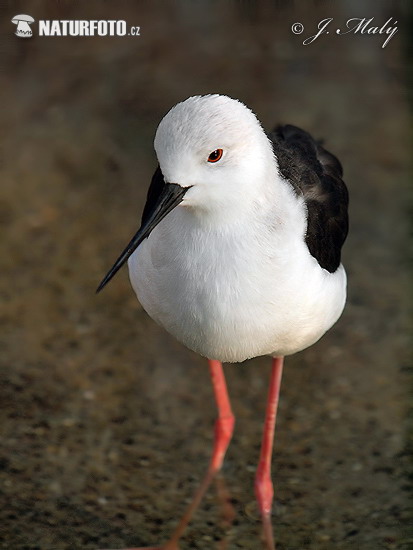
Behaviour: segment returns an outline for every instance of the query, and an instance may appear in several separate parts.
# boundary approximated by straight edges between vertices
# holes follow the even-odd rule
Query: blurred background
[[[412,549],[407,429],[409,352],[407,281],[409,166],[411,156],[408,70],[411,3],[398,1],[261,1],[78,2],[77,1],[2,2],[0,10],[0,127],[0,258],[0,416],[0,548],[33,550],[116,548],[159,544],[167,538],[207,467],[211,449],[215,411],[206,361],[180,345],[146,316],[130,288],[126,269],[97,297],[95,288],[138,226],[148,184],[156,164],[152,137],[161,118],[175,103],[192,95],[216,92],[238,98],[252,108],[268,131],[276,122],[297,124],[325,141],[326,147],[340,158],[351,197],[351,231],[342,256],[350,279],[348,304],[340,321],[317,345],[287,360],[281,395],[273,465],[275,500],[273,520],[278,549]],[[225,367],[238,425],[222,474],[236,515],[232,525],[225,525],[214,485],[183,538],[181,549],[259,549],[260,524],[253,492],[254,473],[258,458],[270,365],[268,357],[244,363]],[[141,26],[141,37],[15,37],[11,18],[22,12],[37,20],[124,19],[129,26]],[[380,27],[391,17],[399,30],[384,49],[385,35],[326,34],[305,47],[302,40],[316,33],[318,22],[333,16],[332,26],[344,28],[348,18],[367,17]],[[295,22],[302,22],[305,32],[295,36],[290,29]]]

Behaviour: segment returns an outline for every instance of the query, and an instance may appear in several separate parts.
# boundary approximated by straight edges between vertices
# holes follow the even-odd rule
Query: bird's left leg
[[[275,550],[271,520],[271,512],[273,497],[273,485],[271,479],[271,464],[276,418],[283,365],[283,357],[273,358],[271,378],[270,382],[262,443],[259,463],[256,475],[255,484],[255,491],[262,519],[264,536],[267,550]]]

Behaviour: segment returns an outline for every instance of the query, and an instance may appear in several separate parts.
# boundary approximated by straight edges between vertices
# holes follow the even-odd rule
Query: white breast
[[[207,225],[184,207],[178,207],[159,224],[128,260],[131,283],[143,307],[153,319],[189,348],[209,358],[223,361],[236,362],[260,355],[288,355],[305,348],[317,341],[335,322],[343,310],[346,291],[346,275],[342,266],[333,274],[323,270],[310,254],[299,231],[269,226],[266,219],[257,220],[252,224],[242,220],[230,226]]]

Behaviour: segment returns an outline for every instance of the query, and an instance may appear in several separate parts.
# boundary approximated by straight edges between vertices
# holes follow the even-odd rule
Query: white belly
[[[236,363],[260,355],[288,355],[304,349],[315,342],[336,322],[344,307],[346,292],[346,275],[342,265],[333,275],[322,269],[310,255],[305,244],[299,240],[288,243],[282,235],[270,235],[265,239],[257,233],[242,230],[229,232],[185,225],[185,216],[179,207],[160,223],[129,259],[129,268],[131,283],[143,307],[153,319],[189,348],[208,358]]]

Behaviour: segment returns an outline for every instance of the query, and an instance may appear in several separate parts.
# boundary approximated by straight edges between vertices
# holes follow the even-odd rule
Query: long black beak
[[[153,196],[148,196],[148,201],[145,207],[141,227],[134,236],[101,282],[96,291],[96,293],[100,292],[104,287],[108,283],[141,243],[144,239],[148,237],[152,231],[166,215],[178,205],[182,200],[189,187],[184,188],[177,184],[173,183],[164,183],[159,191],[159,193],[155,200]],[[149,200],[153,201],[153,205],[149,204]]]

